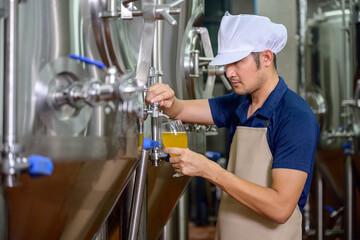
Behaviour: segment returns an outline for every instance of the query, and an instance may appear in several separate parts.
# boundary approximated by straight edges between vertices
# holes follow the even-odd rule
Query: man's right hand
[[[161,107],[166,108],[171,108],[174,102],[175,98],[175,94],[173,90],[168,86],[170,85],[159,83],[157,83],[148,88],[146,96],[146,102],[155,103],[155,102],[159,102]]]
[[[214,123],[212,118],[209,104],[207,99],[193,100],[181,100],[175,97],[174,91],[167,84],[157,83],[148,88],[146,98],[146,102],[151,103],[159,102],[160,106],[161,106],[164,113],[173,119],[179,119],[183,121],[183,122],[194,123],[209,125],[213,125]]]

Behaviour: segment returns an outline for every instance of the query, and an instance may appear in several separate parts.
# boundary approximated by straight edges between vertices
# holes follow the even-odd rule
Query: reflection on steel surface
[[[183,192],[186,185],[187,185],[190,178],[186,176],[175,178],[172,177],[175,173],[170,163],[165,163],[160,167],[148,167],[148,229],[148,239],[157,239],[161,233],[180,197]]]
[[[79,162],[73,162],[55,163],[55,169],[52,176],[34,180],[26,176],[21,177],[22,186],[15,188],[7,189],[7,193],[10,201],[10,239],[90,239],[97,230],[113,205],[124,186],[127,176],[132,170],[135,160],[117,159],[105,161]]]

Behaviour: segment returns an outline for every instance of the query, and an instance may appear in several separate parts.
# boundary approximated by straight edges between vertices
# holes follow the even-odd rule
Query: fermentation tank
[[[134,168],[139,158],[139,124],[142,112],[142,92],[135,92],[121,99],[104,100],[105,104],[94,100],[92,106],[75,97],[65,104],[54,100],[57,93],[64,94],[68,91],[76,94],[76,90],[84,91],[86,84],[90,88],[91,84],[104,85],[111,66],[116,66],[119,74],[113,74],[125,89],[129,75],[124,74],[135,70],[142,26],[141,18],[132,21],[116,20],[103,21],[99,16],[105,9],[105,1],[90,1],[34,0],[18,4],[18,29],[17,98],[18,106],[17,116],[18,142],[24,146],[23,155],[37,154],[50,157],[55,165],[53,175],[44,178],[32,179],[25,175],[20,176],[21,186],[6,189],[9,203],[10,229],[9,235],[11,239],[82,239],[92,237],[116,201]],[[69,57],[70,54],[80,55],[105,63],[105,69]]]
[[[185,1],[179,11],[179,6],[183,1],[144,0],[140,1],[93,0],[45,0],[15,1],[9,0],[0,5],[2,40],[0,51],[5,58],[1,58],[3,92],[1,121],[3,126],[3,142],[9,141],[11,146],[2,148],[2,184],[5,188],[5,198],[8,210],[1,207],[0,213],[3,220],[7,214],[9,221],[0,222],[0,233],[8,239],[89,239],[106,229],[107,219],[119,209],[125,212],[131,209],[131,213],[119,219],[118,225],[129,226],[134,210],[133,194],[138,186],[134,185],[135,176],[139,176],[141,162],[145,155],[141,146],[142,132],[146,137],[151,130],[155,114],[150,111],[144,103],[144,94],[155,71],[157,81],[169,84],[181,99],[191,99],[211,96],[216,73],[214,69],[204,69],[213,55],[207,30],[201,26],[204,9],[204,0]],[[148,174],[146,203],[147,217],[142,216],[142,221],[149,220],[142,230],[148,233],[147,239],[156,239],[161,233],[189,181],[189,177],[172,178],[174,171],[169,163],[161,162],[160,166],[153,166],[153,160],[148,166]],[[18,169],[17,164],[26,164],[29,155],[40,155],[51,159],[55,169],[50,176],[35,178],[23,173],[26,168]],[[205,153],[205,132],[207,127],[188,124],[189,148],[200,153]],[[128,229],[120,228],[119,238],[128,234]],[[13,166],[12,160],[14,156],[21,161]],[[203,71],[208,75],[207,82],[202,81]]]
[[[341,148],[341,139],[328,138],[329,134],[334,133],[345,127],[346,121],[350,116],[346,116],[346,108],[342,105],[344,100],[348,100],[352,98],[353,92],[353,86],[350,67],[350,46],[347,38],[344,40],[343,19],[343,11],[336,9],[330,9],[316,14],[308,23],[308,33],[307,38],[308,56],[306,68],[308,71],[306,76],[308,80],[307,91],[308,89],[308,99],[321,123],[321,137],[319,143],[320,149],[337,149]],[[345,10],[345,23],[348,24],[349,18],[349,11]]]
[[[355,178],[358,156],[354,153],[358,152],[359,137],[358,110],[359,104],[357,100],[356,79],[354,79],[355,53],[359,43],[355,41],[354,25],[358,22],[358,13],[354,11],[355,1],[343,1],[339,2],[323,1],[317,4],[317,12],[308,21],[306,36],[306,65],[301,67],[306,67],[305,97],[319,121],[321,131],[317,151],[315,156],[314,179],[310,197],[315,199],[309,203],[316,203],[311,208],[316,210],[316,223],[315,223],[317,239],[321,239],[327,234],[331,236],[339,235],[344,239],[355,239],[356,227],[354,223],[356,212],[355,188],[356,184]],[[338,215],[329,214],[324,210],[326,204],[334,208]],[[342,222],[340,231],[337,230],[333,223],[334,221]],[[310,234],[309,218],[305,228],[306,234]]]

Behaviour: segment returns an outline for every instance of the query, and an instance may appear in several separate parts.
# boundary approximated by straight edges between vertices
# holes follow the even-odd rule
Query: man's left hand
[[[163,152],[174,155],[170,158],[169,162],[173,165],[171,166],[176,170],[174,171],[183,175],[194,176],[203,176],[204,171],[209,163],[210,161],[204,156],[200,154],[194,152],[188,149],[182,148],[165,148]]]

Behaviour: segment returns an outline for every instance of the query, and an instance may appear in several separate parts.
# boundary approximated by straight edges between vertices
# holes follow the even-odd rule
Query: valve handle
[[[51,159],[47,157],[39,155],[31,155],[28,160],[28,161],[30,167],[28,171],[31,177],[35,177],[48,176],[52,174],[54,167]]]
[[[151,139],[144,138],[143,141],[143,149],[147,150],[157,147],[159,147],[159,141],[149,140]]]
[[[103,63],[95,60],[90,59],[86,57],[73,54],[70,54],[69,57],[73,59],[79,60],[86,63],[94,65],[100,68],[101,69],[103,69],[107,66]]]
[[[177,21],[170,15],[173,14],[178,14],[180,10],[178,9],[184,2],[184,0],[177,0],[169,4],[164,4],[157,6],[156,7],[156,14],[158,14],[162,16],[170,25],[174,27],[177,25]]]
[[[184,0],[178,0],[176,1],[175,1],[169,4],[169,7],[172,8],[176,8],[180,6],[184,3]]]

